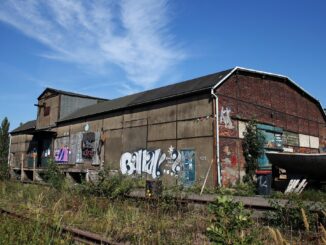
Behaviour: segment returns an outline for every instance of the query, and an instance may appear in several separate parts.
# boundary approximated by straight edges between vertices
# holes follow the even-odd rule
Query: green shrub
[[[266,211],[265,217],[270,225],[282,228],[282,229],[286,229],[305,230],[305,223],[302,216],[302,210],[307,214],[309,226],[316,231],[318,222],[322,222],[322,220],[318,218],[318,213],[313,211],[311,203],[304,202],[299,195],[293,194],[288,196],[288,200],[282,205],[279,201],[271,199],[269,202],[271,206],[276,210],[267,212]],[[316,207],[317,209],[322,208],[320,207]]]
[[[93,182],[85,182],[81,185],[79,190],[84,194],[105,197],[112,199],[119,198],[117,197],[123,196],[130,192],[134,185],[135,184],[134,179],[124,176],[120,174],[110,175],[109,170],[105,169],[99,172],[98,176],[98,180]]]
[[[243,180],[246,182],[254,183],[254,179],[255,173],[258,167],[258,159],[264,151],[264,136],[258,131],[256,126],[257,124],[255,120],[250,120],[252,121],[249,121],[246,127],[246,132],[244,133],[244,137],[242,145],[243,149],[243,154],[245,159],[246,165],[245,163],[246,174]]]
[[[239,202],[235,202],[231,200],[228,196],[219,196],[216,201],[210,204],[209,208],[212,213],[214,217],[211,224],[207,229],[207,234],[210,240],[215,244],[257,244],[258,234],[258,229],[254,227],[254,223],[249,212],[245,210],[243,204]]]
[[[62,189],[64,185],[65,181],[65,177],[63,173],[60,170],[58,166],[53,160],[49,160],[48,165],[48,167],[44,173],[43,177],[45,182],[46,182],[56,189]]]
[[[10,176],[9,173],[9,168],[6,162],[5,164],[1,163],[0,163],[0,180],[8,180]]]

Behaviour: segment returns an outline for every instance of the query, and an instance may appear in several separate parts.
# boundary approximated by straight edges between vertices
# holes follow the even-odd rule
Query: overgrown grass
[[[271,198],[287,199],[291,199],[296,197],[300,197],[301,200],[309,201],[320,202],[326,203],[326,192],[325,190],[307,189],[300,193],[301,194],[293,193],[285,194],[281,192],[276,192],[272,193]]]
[[[131,187],[128,179],[118,175],[109,177],[105,176],[96,183],[85,184],[75,187],[56,189],[51,186],[25,185],[18,182],[0,182],[0,207],[27,215],[36,221],[28,223],[17,221],[10,218],[0,219],[0,236],[4,237],[0,244],[11,244],[14,234],[18,232],[20,244],[45,244],[70,243],[69,239],[62,241],[59,232],[62,225],[70,226],[97,233],[111,240],[119,242],[129,242],[133,244],[209,244],[206,228],[214,224],[214,228],[232,226],[234,236],[245,234],[253,234],[251,229],[258,230],[257,227],[265,225],[264,223],[252,223],[252,218],[244,212],[243,207],[227,202],[228,213],[223,204],[219,213],[225,220],[216,217],[216,212],[211,212],[205,207],[197,207],[185,206],[175,201],[172,196],[184,195],[184,189],[179,186],[165,190],[161,199],[149,200],[145,202],[132,199],[124,198],[124,194],[129,192]],[[39,228],[41,221],[51,223],[58,230],[46,229],[40,234]],[[279,206],[275,226],[282,229],[288,227],[282,227],[280,218],[285,216],[283,210]],[[252,244],[264,242],[264,238],[268,232],[262,232],[255,237],[256,241],[251,240]],[[234,194],[235,192],[229,189],[218,190],[221,197],[229,193]],[[304,224],[301,213],[293,215],[293,220],[299,220],[300,225]],[[39,238],[30,243],[26,243],[34,235]],[[313,217],[307,210],[308,221]],[[243,226],[243,222],[254,225]],[[248,192],[246,185],[243,192]],[[220,209],[221,204],[214,210]],[[239,220],[236,224],[230,223]],[[230,232],[229,228],[224,232]]]
[[[7,182],[0,182],[0,206],[7,209],[23,213],[28,213],[30,217],[37,217],[51,221],[54,224],[71,226],[86,230],[92,231],[106,237],[111,240],[122,242],[130,242],[133,244],[207,244],[208,240],[204,233],[208,225],[210,216],[205,209],[178,208],[178,206],[169,205],[168,203],[146,202],[139,202],[127,199],[108,199],[103,197],[85,196],[73,190],[59,191],[51,187],[31,185],[23,185],[19,183]]]
[[[21,244],[32,245],[55,244],[73,244],[71,238],[67,237],[63,237],[58,230],[53,229],[45,227],[43,223],[36,221],[26,221],[22,222],[22,220],[5,215],[1,215],[0,222],[0,244]]]

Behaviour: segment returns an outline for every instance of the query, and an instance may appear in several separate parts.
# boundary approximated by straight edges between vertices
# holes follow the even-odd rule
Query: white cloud
[[[174,65],[184,58],[183,51],[177,46],[168,29],[169,19],[168,13],[169,7],[168,0],[124,0],[115,2],[103,0],[92,1],[60,0],[43,1],[39,0],[5,0],[0,2],[0,20],[13,26],[24,33],[49,47],[52,52],[41,55],[44,57],[78,64],[98,72],[111,69],[117,66],[123,70],[127,78],[137,85],[146,88],[150,87],[173,69]]]

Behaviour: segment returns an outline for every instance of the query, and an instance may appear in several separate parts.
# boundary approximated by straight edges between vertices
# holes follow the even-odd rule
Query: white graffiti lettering
[[[153,179],[155,179],[161,175],[160,168],[161,164],[163,163],[166,158],[166,156],[163,152],[162,154],[160,149],[154,150],[156,151],[139,150],[133,153],[125,152],[127,153],[122,154],[120,161],[120,169],[122,173],[123,174],[130,175],[135,173],[139,174],[144,173],[151,174]]]
[[[176,175],[180,172],[181,168],[181,156],[180,152],[173,148],[173,146],[170,146],[169,151],[169,157],[167,159],[168,163],[171,164],[172,164],[171,169],[172,172],[171,175]]]
[[[227,106],[224,110],[224,107],[222,107],[220,117],[220,124],[224,124],[225,126],[225,128],[232,129],[234,128],[230,115],[231,111],[232,110],[228,107]]]
[[[168,155],[164,154],[161,149],[151,150],[141,149],[132,153],[129,152],[123,153],[120,159],[120,167],[121,173],[126,175],[139,174],[146,173],[151,175],[153,179],[160,177],[162,174],[161,170],[163,170],[163,173],[169,175],[177,177],[182,169],[182,157],[180,151],[177,150],[171,145],[168,151]],[[164,168],[161,165],[166,161]]]

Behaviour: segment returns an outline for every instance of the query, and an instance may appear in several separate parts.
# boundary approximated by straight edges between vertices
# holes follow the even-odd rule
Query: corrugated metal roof
[[[12,134],[19,133],[27,131],[31,131],[35,129],[36,127],[36,120],[33,120],[29,121],[25,123],[17,128],[10,132]]]
[[[107,99],[96,97],[91,96],[77,93],[66,91],[56,89],[47,87],[41,94],[38,98],[39,99],[47,92],[52,92],[60,94],[64,94],[65,95],[77,97],[84,98],[94,99],[106,101],[109,99]]]
[[[143,104],[175,97],[183,95],[211,89],[213,86],[221,80],[228,74],[233,70],[231,69],[227,70],[205,76],[190,80],[154,89],[122,97],[83,108],[71,114],[66,117],[59,120],[59,122],[63,122],[95,115],[117,110]]]

